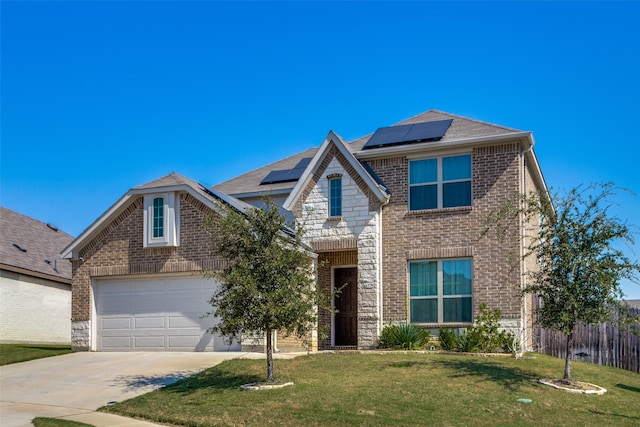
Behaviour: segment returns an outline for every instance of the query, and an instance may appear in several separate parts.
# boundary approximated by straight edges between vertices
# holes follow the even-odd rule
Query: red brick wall
[[[196,199],[186,193],[180,193],[180,246],[164,248],[143,248],[143,197],[140,196],[130,201],[124,210],[96,236],[83,247],[79,249],[79,260],[73,260],[72,303],[72,321],[91,320],[91,277],[178,272],[201,272],[204,266],[209,269],[219,268],[222,264],[222,260],[211,258],[209,254],[209,238],[201,226],[205,219],[212,211]]]
[[[500,308],[504,318],[519,318],[521,314],[521,299],[517,295],[521,280],[520,274],[518,228],[517,221],[509,228],[510,238],[500,243],[492,233],[480,238],[489,212],[498,207],[508,198],[520,191],[521,173],[521,157],[518,143],[474,148],[472,155],[472,194],[473,200],[471,208],[452,208],[412,213],[408,212],[408,160],[404,157],[376,160],[368,162],[392,193],[390,201],[383,209],[383,317],[385,322],[396,320],[407,320],[408,289],[407,261],[411,259],[431,259],[453,257],[473,257],[473,287],[474,317],[479,312],[478,308],[481,303],[485,303],[491,308]]]

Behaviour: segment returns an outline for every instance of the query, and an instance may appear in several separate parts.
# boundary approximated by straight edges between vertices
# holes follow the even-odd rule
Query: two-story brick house
[[[526,269],[535,266],[521,260],[525,236],[520,224],[513,222],[508,239],[500,241],[490,233],[482,236],[489,213],[515,194],[547,190],[534,151],[532,134],[437,111],[431,110],[390,127],[381,128],[372,134],[348,143],[331,131],[319,149],[309,150],[217,185],[216,189],[253,204],[265,193],[269,193],[306,228],[306,237],[319,256],[318,281],[327,290],[349,283],[335,302],[339,312],[333,316],[323,313],[321,318],[331,329],[329,339],[319,343],[319,348],[346,347],[369,348],[375,346],[383,324],[400,321],[414,322],[435,329],[443,326],[465,327],[472,323],[482,303],[502,311],[502,324],[516,333],[525,345],[530,341],[531,301],[517,294],[524,283]],[[296,173],[297,165],[305,165],[304,171]]]
[[[318,255],[318,283],[326,291],[343,286],[340,297],[335,299],[336,314],[321,312],[319,322],[329,327],[329,337],[316,343],[318,348],[375,348],[381,328],[388,322],[409,321],[434,329],[443,326],[464,327],[472,323],[481,303],[503,310],[503,326],[515,331],[526,345],[531,317],[530,302],[518,294],[530,264],[519,260],[526,242],[520,224],[514,221],[507,240],[499,241],[491,233],[481,237],[489,213],[514,194],[547,190],[533,150],[532,134],[432,110],[349,143],[330,131],[322,145],[237,177],[209,189],[176,173],[131,190],[66,249],[64,255],[73,261],[73,298],[72,315],[74,348],[100,350],[219,350],[240,348],[240,344],[229,346],[206,333],[207,323],[195,312],[206,312],[206,300],[217,284],[200,278],[201,268],[215,268],[219,260],[209,259],[200,223],[209,213],[222,214],[223,209],[245,209],[248,205],[261,206],[263,194],[270,194],[291,218],[304,223],[307,241]],[[278,346],[283,350],[297,343],[281,339]]]

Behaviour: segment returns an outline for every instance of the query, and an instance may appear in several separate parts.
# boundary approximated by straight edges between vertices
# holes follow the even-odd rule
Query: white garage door
[[[201,317],[212,308],[208,302],[219,283],[213,279],[205,279],[199,276],[188,277],[152,278],[139,278],[97,281],[94,289],[97,314],[97,350],[102,351],[224,351],[241,350],[237,342],[230,346],[222,337],[209,334],[206,330],[218,321],[214,317]]]

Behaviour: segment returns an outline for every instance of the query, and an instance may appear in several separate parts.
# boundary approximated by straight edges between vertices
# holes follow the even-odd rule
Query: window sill
[[[450,328],[454,329],[459,328],[466,328],[473,325],[473,322],[465,323],[425,323],[411,322],[414,324],[427,328],[431,329],[440,328]]]
[[[409,210],[407,215],[416,215],[431,214],[444,213],[463,212],[467,212],[473,210],[473,206],[463,206],[461,207],[439,208],[434,209],[414,210]]]
[[[342,221],[343,217],[341,216],[337,216],[333,217],[329,217],[327,220],[328,221],[337,222]]]

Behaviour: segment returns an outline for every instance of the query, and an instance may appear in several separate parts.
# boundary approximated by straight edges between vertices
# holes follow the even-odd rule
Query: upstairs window
[[[456,156],[416,160],[410,160],[409,165],[409,210],[423,210],[467,206],[471,206],[472,202],[471,191],[471,155],[461,155]]]
[[[160,238],[164,237],[164,232],[165,224],[164,226],[165,214],[165,206],[163,197],[157,197],[153,199],[153,238]]]
[[[446,324],[469,323],[473,321],[472,292],[472,259],[449,259],[445,260],[411,261],[409,265],[410,323],[429,323]]]
[[[180,219],[179,198],[175,193],[145,195],[144,200],[144,216],[143,247],[156,247],[179,246],[179,223]]]
[[[342,217],[342,181],[341,177],[333,177],[329,179],[329,188],[330,192],[329,199],[329,213],[330,217]]]

